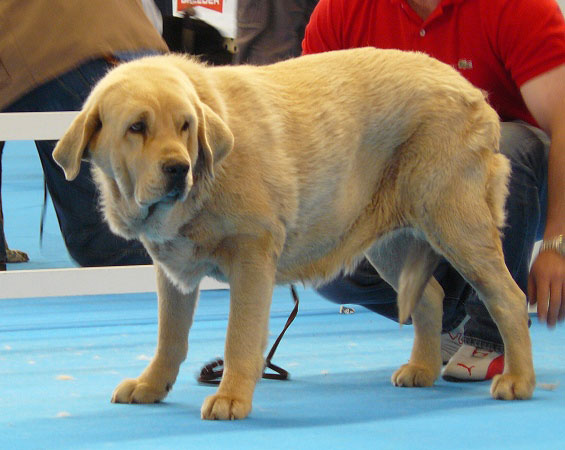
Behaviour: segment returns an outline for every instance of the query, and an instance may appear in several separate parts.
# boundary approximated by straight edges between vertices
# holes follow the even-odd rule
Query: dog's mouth
[[[185,199],[186,195],[186,189],[174,188],[163,196],[149,205],[147,208],[147,214],[143,220],[146,221],[150,219],[155,213],[159,207],[171,208],[176,203]]]
[[[177,201],[184,195],[185,187],[181,188],[175,188],[173,189],[165,195],[164,200],[165,201],[175,202]]]
[[[147,220],[153,215],[157,208],[158,204],[159,203],[154,203],[148,207],[147,214],[144,220]]]
[[[140,189],[136,189],[135,200],[139,208],[139,222],[145,224],[157,215],[166,214],[177,204],[186,200],[189,192],[193,184],[192,176],[187,176],[188,170],[188,166],[182,166],[167,166],[166,177],[158,179],[157,183],[147,185],[141,184]]]

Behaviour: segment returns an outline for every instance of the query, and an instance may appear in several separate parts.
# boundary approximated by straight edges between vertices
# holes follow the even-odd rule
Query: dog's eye
[[[139,122],[136,122],[129,127],[129,131],[133,133],[140,134],[141,134],[145,133],[146,129],[146,125],[145,122],[141,121],[137,121]]]
[[[181,128],[181,132],[184,132],[188,130],[189,128],[189,123],[186,121],[185,121]]]

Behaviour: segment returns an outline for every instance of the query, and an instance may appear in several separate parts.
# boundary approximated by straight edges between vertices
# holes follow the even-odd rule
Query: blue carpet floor
[[[122,449],[164,448],[259,449],[404,449],[563,448],[562,425],[565,418],[564,327],[549,331],[534,320],[532,331],[538,386],[531,401],[502,402],[489,398],[489,383],[451,383],[439,380],[433,388],[413,389],[393,387],[389,381],[392,371],[408,359],[412,341],[412,328],[396,324],[358,307],[353,315],[338,314],[338,307],[323,300],[310,289],[300,289],[301,311],[282,341],[273,362],[291,372],[290,381],[262,380],[257,387],[253,410],[248,420],[233,422],[209,422],[199,420],[200,404],[216,388],[197,384],[195,376],[203,364],[222,354],[228,307],[228,291],[203,291],[190,338],[190,351],[173,390],[161,405],[116,405],[109,402],[112,391],[123,378],[138,376],[154,352],[156,336],[156,301],[153,294],[7,300],[0,301],[0,435],[0,449],[38,448],[68,449],[112,447]],[[271,318],[271,343],[282,328],[293,305],[287,288],[276,288]]]

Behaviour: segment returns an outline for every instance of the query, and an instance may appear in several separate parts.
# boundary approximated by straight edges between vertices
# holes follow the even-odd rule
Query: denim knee
[[[530,201],[528,192],[537,192],[536,203],[539,207],[539,223],[537,227],[536,239],[541,239],[544,230],[547,210],[547,182],[548,160],[550,144],[550,137],[540,129],[521,121],[514,122],[502,122],[501,130],[500,152],[510,160],[512,168],[509,197],[524,197],[525,201]]]
[[[550,140],[548,136],[541,130],[518,120],[517,122],[503,122],[501,125],[501,131],[500,152],[506,156],[512,164],[513,176],[515,171],[519,169],[523,173],[530,177],[530,182],[533,182],[540,191],[546,187],[547,181],[547,174]]]

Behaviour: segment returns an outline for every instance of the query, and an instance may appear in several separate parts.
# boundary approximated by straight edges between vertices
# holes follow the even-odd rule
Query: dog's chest
[[[180,237],[162,243],[151,241],[143,241],[154,262],[163,268],[168,277],[172,281],[184,292],[190,292],[195,289],[202,278],[207,275],[218,273],[217,269],[210,259],[205,257],[203,249],[188,239]]]

